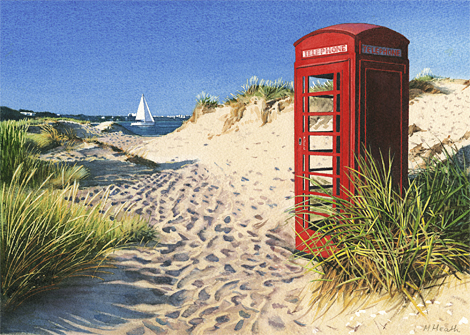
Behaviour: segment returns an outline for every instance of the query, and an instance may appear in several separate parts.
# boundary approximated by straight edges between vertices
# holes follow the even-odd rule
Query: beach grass
[[[422,71],[414,78],[409,82],[409,88],[410,90],[409,95],[409,99],[412,100],[417,97],[424,93],[429,93],[433,94],[444,93],[440,89],[433,84],[436,80],[444,78],[443,77],[433,74],[429,68],[426,68]]]
[[[293,102],[294,94],[293,82],[286,82],[281,79],[273,81],[261,79],[253,75],[240,90],[236,94],[232,94],[224,100],[223,105],[231,107],[230,114],[223,127],[222,132],[224,133],[230,129],[236,122],[240,121],[253,96],[265,101],[261,104],[266,107],[266,103],[290,97]],[[186,124],[191,122],[194,123],[203,115],[215,111],[215,108],[219,106],[219,99],[203,92],[196,98],[197,103],[192,115]],[[263,109],[261,117],[263,124],[267,123],[269,115]]]
[[[245,85],[242,85],[242,89],[238,91],[235,95],[232,93],[230,98],[226,98],[224,104],[228,105],[235,102],[240,102],[244,103],[248,102],[251,98],[255,96],[263,98],[267,101],[280,98],[292,97],[293,99],[294,93],[294,89],[293,82],[287,82],[282,80],[281,78],[273,81],[269,80],[260,79],[256,76],[253,76],[249,79],[248,79]]]
[[[38,293],[56,288],[58,284],[67,278],[83,275],[96,277],[98,269],[109,265],[103,263],[107,255],[116,248],[130,242],[146,242],[156,238],[155,232],[144,219],[138,216],[133,217],[120,214],[122,207],[115,209],[109,208],[105,210],[106,200],[110,192],[94,195],[80,203],[73,201],[77,198],[78,187],[76,183],[59,190],[45,187],[46,181],[39,188],[28,188],[29,180],[34,178],[35,170],[29,171],[26,178],[22,179],[24,166],[20,165],[16,170],[10,183],[3,183],[0,196],[1,216],[1,234],[0,238],[1,260],[2,310],[11,310],[30,297]],[[103,200],[94,206],[89,205],[98,195],[102,195]]]
[[[196,107],[202,107],[204,106],[208,108],[216,108],[219,104],[219,98],[208,94],[203,91],[202,93],[197,95],[196,100]]]
[[[416,75],[416,77],[411,81],[431,81],[433,80],[442,78],[443,77],[433,74],[430,68],[426,68]]]
[[[145,220],[138,216],[131,217],[122,210],[123,206],[113,209],[105,204],[110,192],[94,194],[93,198],[85,198],[82,202],[77,201],[78,187],[77,181],[86,176],[87,172],[83,167],[52,163],[40,160],[38,156],[37,147],[48,146],[55,141],[61,145],[81,140],[73,133],[60,134],[52,127],[43,126],[45,130],[33,144],[27,132],[29,121],[2,121],[0,125],[1,151],[1,175],[0,214],[1,234],[0,239],[2,303],[2,311],[13,309],[31,296],[54,288],[66,278],[93,273],[103,266],[106,255],[116,248],[131,242],[147,242],[156,239],[156,232]],[[97,201],[98,196],[102,197],[102,201]]]
[[[10,182],[18,166],[22,163],[23,167],[20,173],[22,174],[21,178],[25,179],[29,171],[35,170],[36,172],[33,177],[28,179],[32,187],[36,187],[42,184],[46,177],[49,184],[55,187],[62,187],[68,184],[86,177],[87,172],[83,167],[77,166],[70,166],[63,164],[43,161],[39,160],[37,150],[38,142],[33,142],[27,132],[29,125],[29,121],[1,121],[0,126],[1,152],[1,182]],[[39,146],[44,145],[39,142]],[[52,178],[48,177],[52,174]]]
[[[329,309],[334,301],[341,298],[345,307],[374,293],[384,294],[391,299],[398,297],[406,302],[411,302],[422,315],[423,311],[418,305],[420,300],[425,304],[422,294],[427,287],[443,284],[448,277],[467,271],[470,265],[470,181],[465,171],[455,164],[450,153],[446,152],[447,158],[443,161],[435,159],[412,180],[407,188],[401,192],[397,190],[391,176],[391,160],[376,162],[369,153],[358,159],[358,170],[350,169],[350,179],[354,182],[356,193],[344,189],[345,199],[333,196],[327,202],[335,206],[318,207],[308,206],[307,213],[321,211],[330,216],[318,222],[311,222],[319,240],[323,238],[329,241],[319,248],[309,248],[310,253],[316,256],[325,251],[333,251],[330,256],[317,261],[313,259],[306,265],[306,269],[321,274],[320,278],[314,282],[311,304]],[[310,200],[325,202],[325,198],[312,195]],[[301,213],[303,204],[296,209]],[[312,183],[322,186],[312,179]]]
[[[76,144],[81,143],[82,139],[77,136],[73,128],[65,128],[63,132],[59,132],[59,130],[49,123],[41,124],[41,133],[39,137],[37,137],[38,143],[41,148],[48,147],[54,147],[64,145],[69,148]]]
[[[281,78],[273,81],[269,80],[259,79],[256,75],[249,78],[244,86],[234,94],[224,100],[223,105],[231,107],[230,115],[224,124],[222,132],[224,133],[230,129],[237,122],[241,120],[248,104],[254,97],[265,101],[261,104],[265,107],[271,102],[287,98],[291,98],[290,103],[294,100],[294,87],[293,82],[283,81]],[[195,123],[203,115],[209,113],[214,112],[216,107],[219,107],[219,98],[203,92],[197,96],[196,105],[193,111],[191,118],[183,124],[183,127],[190,123]],[[268,123],[269,113],[265,110],[261,110],[261,120],[263,124]]]

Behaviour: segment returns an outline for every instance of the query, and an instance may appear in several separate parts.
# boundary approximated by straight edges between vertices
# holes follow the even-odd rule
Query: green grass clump
[[[212,96],[204,92],[200,93],[202,94],[198,94],[196,99],[197,105],[195,106],[199,107],[203,107],[204,106],[208,108],[215,108],[219,105],[219,101],[218,97]]]
[[[260,81],[258,77],[252,76],[247,82],[234,96],[232,93],[232,97],[226,99],[225,104],[229,104],[235,102],[247,102],[251,98],[255,96],[263,98],[267,101],[280,98],[290,97],[294,97],[294,89],[293,82],[286,82],[279,79],[273,81],[261,79]]]
[[[49,184],[57,187],[61,187],[76,180],[82,179],[87,175],[87,171],[83,167],[77,166],[68,166],[64,164],[57,164],[39,160],[35,144],[30,141],[27,132],[29,125],[29,121],[0,121],[1,158],[0,167],[1,181],[8,183],[11,179],[17,168],[21,164],[23,168],[20,173],[22,179],[26,178],[30,171],[34,169],[36,172],[33,177],[29,179],[32,187],[36,187],[42,184],[44,180],[52,174],[52,178],[48,179]]]
[[[224,126],[224,131],[230,128],[235,123],[241,119],[248,103],[252,97],[258,97],[263,99],[267,102],[288,97],[294,98],[294,89],[293,82],[285,82],[280,79],[273,81],[263,79],[259,80],[255,75],[247,81],[246,85],[242,85],[242,89],[235,94],[231,94],[231,98],[226,98],[223,104],[232,107],[231,115]],[[202,115],[213,112],[215,108],[219,106],[219,98],[209,95],[203,92],[201,94],[197,95],[196,106],[190,119],[184,124],[195,123]],[[267,123],[264,119],[262,123]],[[262,116],[266,119],[268,116]]]
[[[442,284],[450,274],[458,274],[466,271],[470,265],[470,181],[465,172],[455,164],[447,152],[447,159],[443,161],[434,160],[412,180],[407,188],[401,192],[396,189],[391,176],[391,161],[376,163],[369,153],[358,159],[358,170],[350,170],[350,179],[354,182],[355,193],[344,190],[347,200],[333,196],[329,201],[335,207],[310,207],[306,212],[315,212],[322,211],[330,216],[321,221],[311,223],[319,238],[330,239],[325,245],[315,250],[309,249],[317,257],[322,251],[335,250],[332,255],[316,263],[312,260],[307,266],[307,270],[321,273],[321,278],[317,280],[311,303],[331,307],[332,301],[342,297],[346,306],[352,302],[367,297],[369,292],[384,293],[391,298],[400,297],[413,303],[419,312],[423,313],[415,300],[420,296],[424,303],[422,294],[424,289],[438,283]],[[311,195],[311,199],[325,203],[326,199]]]
[[[32,167],[34,163],[27,145],[27,137],[26,133],[28,126],[28,121],[2,121],[0,124],[0,129],[1,169],[1,181],[10,181],[14,172],[19,164],[23,163],[28,168]]]
[[[421,72],[413,79],[410,81],[409,86],[410,91],[409,94],[409,99],[412,100],[415,98],[420,96],[423,92],[432,94],[443,93],[440,89],[435,86],[431,83],[437,79],[441,79],[442,77],[433,74],[428,67]]]
[[[37,137],[38,145],[42,148],[50,147],[54,147],[64,145],[69,148],[79,143],[83,142],[83,140],[77,136],[75,130],[72,128],[67,127],[61,132],[50,123],[45,123],[40,126],[41,128],[41,134]]]
[[[317,83],[313,83],[313,85],[309,87],[309,92],[331,91],[335,89],[334,88],[333,80],[328,80],[322,83],[319,80]]]
[[[426,68],[422,70],[413,80],[420,81],[432,81],[432,80],[441,78],[440,76],[433,74],[430,68]]]
[[[19,165],[10,183],[3,183],[0,196],[1,232],[0,238],[2,310],[13,309],[28,298],[38,293],[53,289],[66,278],[82,275],[94,276],[108,254],[116,248],[130,241],[148,241],[155,238],[155,233],[142,218],[119,215],[120,208],[111,213],[111,209],[105,210],[106,199],[94,206],[89,205],[93,199],[86,199],[82,204],[71,201],[77,198],[78,184],[66,186],[63,190],[55,190],[42,186],[35,189],[28,188],[28,180],[34,177],[35,171],[30,172],[27,178],[21,179],[23,166]],[[102,199],[109,197],[107,192]]]

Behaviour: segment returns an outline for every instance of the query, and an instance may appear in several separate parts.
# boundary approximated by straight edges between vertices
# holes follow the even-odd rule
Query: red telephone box
[[[322,219],[325,215],[319,212],[305,214],[305,202],[310,200],[303,196],[314,194],[323,197],[337,196],[344,198],[342,187],[352,190],[348,176],[348,167],[356,167],[355,156],[360,153],[363,147],[370,148],[373,157],[380,160],[380,151],[387,160],[389,152],[393,158],[392,177],[402,188],[407,181],[408,151],[408,97],[409,81],[408,40],[400,34],[385,27],[367,24],[339,24],[315,31],[303,37],[294,43],[296,55],[295,68],[295,166],[296,181],[295,185],[297,214],[296,231],[296,250],[309,252],[306,243],[311,247],[323,245],[324,241],[313,238],[315,234],[308,222]],[[306,180],[312,176],[327,192]],[[328,252],[322,252],[321,257],[328,257]],[[316,203],[312,206],[322,206],[322,203]]]

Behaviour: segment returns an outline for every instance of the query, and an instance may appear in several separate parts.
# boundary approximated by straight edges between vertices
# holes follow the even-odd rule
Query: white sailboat
[[[155,124],[154,118],[151,114],[146,101],[143,94],[142,95],[138,109],[135,120],[139,122],[131,123],[131,126],[154,126]]]

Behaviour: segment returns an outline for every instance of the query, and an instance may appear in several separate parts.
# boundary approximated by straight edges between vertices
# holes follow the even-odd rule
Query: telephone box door
[[[296,148],[295,152],[296,190],[296,204],[297,208],[296,229],[296,249],[310,253],[315,253],[315,247],[323,245],[326,241],[316,239],[311,223],[322,219],[327,214],[314,210],[329,205],[325,202],[314,202],[304,196],[311,195],[316,195],[326,199],[333,195],[342,197],[342,186],[346,188],[349,183],[345,166],[351,166],[348,145],[350,141],[349,61],[341,61],[335,63],[310,66],[296,69],[296,91],[295,130]],[[329,253],[323,252],[321,257],[327,257]],[[311,182],[313,177],[320,186]]]

